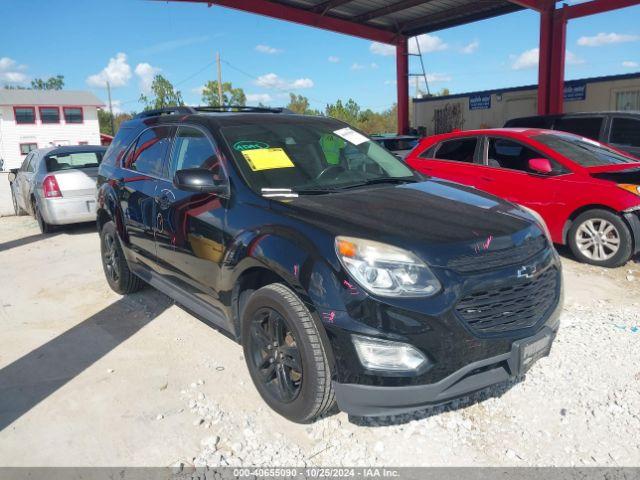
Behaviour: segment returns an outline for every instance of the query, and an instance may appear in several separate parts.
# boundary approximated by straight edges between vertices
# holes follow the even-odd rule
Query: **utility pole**
[[[109,81],[106,82],[108,97],[110,115],[111,135],[115,137],[114,122],[114,118],[112,104],[111,94],[111,90]]]
[[[217,52],[216,57],[217,68],[218,88],[218,92],[219,102],[220,106],[224,106],[223,96],[222,83],[222,76],[221,65],[220,56],[219,52]]]

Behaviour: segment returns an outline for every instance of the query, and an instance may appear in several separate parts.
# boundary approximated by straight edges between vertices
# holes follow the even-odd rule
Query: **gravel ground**
[[[293,425],[270,410],[255,391],[245,367],[241,348],[150,288],[124,299],[111,292],[104,282],[99,264],[97,235],[91,226],[66,229],[50,236],[41,236],[30,217],[0,217],[0,335],[5,341],[0,352],[0,465],[131,466],[219,466],[223,465],[286,466],[453,466],[571,466],[576,465],[631,466],[640,464],[640,305],[638,301],[640,269],[635,263],[613,271],[582,265],[564,257],[566,301],[559,334],[549,357],[538,362],[526,376],[511,384],[480,393],[447,406],[394,417],[363,419],[335,413],[310,425]]]

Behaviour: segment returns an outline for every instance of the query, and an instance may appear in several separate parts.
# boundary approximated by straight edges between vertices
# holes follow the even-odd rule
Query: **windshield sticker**
[[[266,149],[270,147],[267,143],[259,141],[243,140],[245,141],[239,141],[234,144],[233,147],[236,151],[240,151],[262,149]]]
[[[356,146],[369,141],[369,139],[363,135],[355,131],[348,127],[334,131],[335,134],[341,137],[346,140],[350,143]]]
[[[282,148],[269,148],[265,149],[258,149],[242,151],[242,154],[253,172],[257,171],[286,168],[292,168],[294,165],[290,158]]]

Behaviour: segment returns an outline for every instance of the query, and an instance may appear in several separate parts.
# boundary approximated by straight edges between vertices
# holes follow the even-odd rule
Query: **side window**
[[[610,142],[614,144],[627,146],[640,147],[640,120],[629,118],[623,118],[619,117],[613,119],[612,127],[611,131]]]
[[[459,161],[462,162],[473,163],[476,147],[478,142],[478,138],[465,138],[453,140],[445,141],[440,144],[435,153],[435,158],[439,159]]]
[[[604,119],[601,117],[561,117],[556,120],[554,127],[555,130],[565,131],[571,133],[592,139],[599,140],[600,133],[602,125]]]
[[[166,152],[170,141],[171,127],[167,126],[157,126],[149,129],[143,132],[138,138],[135,145],[129,152],[124,162],[124,167],[135,171],[160,177],[163,172],[163,165]]]
[[[437,148],[440,145],[436,144],[430,147],[420,154],[419,157],[422,158],[429,159],[434,158],[435,152]]]
[[[27,171],[30,172],[34,172],[35,170],[35,165],[37,161],[37,156],[36,154],[32,154],[30,159],[27,165]]]
[[[530,159],[537,158],[547,158],[541,154],[534,150],[520,143],[510,140],[502,138],[488,138],[488,165],[492,167],[497,167],[531,173],[536,173],[529,169],[528,163]],[[562,171],[562,167],[549,158],[554,172],[559,173]]]
[[[175,138],[169,168],[169,178],[173,178],[176,171],[185,169],[200,168],[211,170],[214,175],[217,179],[222,179],[224,175],[218,156],[209,138],[199,129],[187,126],[182,126],[178,128]]]

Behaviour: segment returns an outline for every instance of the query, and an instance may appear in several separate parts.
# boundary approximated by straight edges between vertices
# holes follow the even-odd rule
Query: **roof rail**
[[[294,113],[289,110],[281,107],[257,107],[253,106],[231,105],[226,105],[224,106],[201,106],[193,107],[193,109],[199,112],[229,112],[252,113]]]
[[[187,106],[178,106],[174,107],[169,107],[163,108],[144,111],[136,115],[134,118],[145,118],[162,115],[177,114],[193,114],[197,113],[195,109],[191,107]]]

